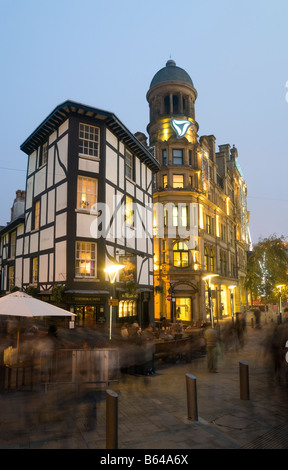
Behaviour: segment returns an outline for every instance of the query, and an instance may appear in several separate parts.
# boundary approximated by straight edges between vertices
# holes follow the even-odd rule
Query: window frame
[[[211,248],[210,253],[210,270],[211,272],[215,272],[215,252],[213,248]]]
[[[184,187],[184,174],[173,174],[172,186],[173,184],[173,189],[183,189]],[[177,182],[177,177],[179,178],[179,182]],[[181,180],[180,182],[180,178],[181,176]]]
[[[98,179],[96,178],[91,178],[87,176],[82,175],[78,175],[77,180],[77,196],[76,209],[90,211],[97,202],[98,196]],[[89,183],[95,183],[95,188],[91,188],[91,191],[95,190],[94,191],[94,192],[89,193],[89,186],[88,188]],[[87,182],[86,183],[86,188],[87,189],[83,190],[83,181]],[[81,178],[82,180],[82,185],[81,183],[82,190],[80,190],[81,188],[79,187]],[[83,195],[85,196],[83,200]]]
[[[135,223],[134,204],[134,199],[130,195],[126,194],[125,199],[125,222],[128,227],[133,228],[135,227]]]
[[[129,178],[130,180],[134,181],[134,156],[132,152],[130,152],[126,147],[125,152],[125,177]]]
[[[206,246],[205,245],[204,252],[204,267],[205,271],[209,271],[209,257],[210,259],[209,248]]]
[[[185,268],[189,267],[189,249],[188,244],[184,241],[177,241],[173,246],[173,266],[177,268]],[[179,255],[179,260],[178,258],[177,263],[176,265],[176,260],[175,255]],[[184,255],[186,255],[187,259],[184,259]],[[181,248],[180,244],[181,245],[183,246]]]
[[[48,156],[48,142],[46,142],[41,146],[39,154],[39,168],[47,164]]]
[[[10,251],[9,256],[10,259],[14,259],[16,255],[16,251],[17,235],[17,231],[15,230],[10,233],[9,247]]]
[[[75,279],[97,279],[97,243],[87,241],[77,240],[75,244]],[[90,262],[90,274],[86,274],[88,273],[87,267]],[[85,266],[81,268],[81,263],[85,263]],[[86,249],[89,245],[90,249]],[[79,255],[83,254],[84,257]],[[94,253],[94,257],[92,256]]]
[[[80,122],[79,125],[79,155],[92,158],[100,158],[100,129],[98,126],[94,126],[86,123]],[[83,129],[80,127],[83,126]],[[94,138],[92,138],[94,134]]]
[[[168,164],[167,153],[167,149],[162,149],[162,166],[165,166],[165,168]]]
[[[33,257],[31,261],[31,283],[33,286],[38,285],[39,271],[39,260],[38,256],[34,257]]]
[[[172,151],[172,164],[175,165],[181,166],[183,165],[184,157],[184,149],[182,148],[173,148]],[[181,157],[180,155],[176,155],[176,152],[181,152]]]
[[[14,264],[8,266],[8,290],[11,291],[11,290],[15,285],[15,268]]]
[[[33,206],[33,214],[32,230],[34,230],[36,231],[40,229],[40,210],[41,208],[40,203],[40,199],[38,199],[34,201]]]

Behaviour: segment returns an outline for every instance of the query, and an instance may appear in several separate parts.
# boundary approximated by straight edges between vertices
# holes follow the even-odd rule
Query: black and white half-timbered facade
[[[23,244],[25,228],[25,221],[24,217],[25,205],[25,191],[18,190],[16,192],[16,196],[11,209],[11,218],[9,223],[4,227],[0,227],[0,292],[11,292],[15,286],[21,286],[22,282],[22,276]]]
[[[114,296],[119,300],[116,316],[119,321],[138,320],[142,325],[153,319],[153,282],[152,185],[153,173],[158,171],[159,165],[147,148],[112,113],[70,101],[66,101],[57,107],[39,126],[21,146],[21,150],[28,155],[25,208],[22,238],[21,269],[13,284],[24,289],[34,287],[49,300],[56,285],[62,292],[63,301],[67,309],[77,314],[77,323],[87,325],[107,321],[109,314],[108,300],[111,294],[111,285],[104,269],[111,264],[117,263],[126,266],[118,274]],[[7,291],[13,282],[8,280],[8,267],[2,275],[2,291]]]

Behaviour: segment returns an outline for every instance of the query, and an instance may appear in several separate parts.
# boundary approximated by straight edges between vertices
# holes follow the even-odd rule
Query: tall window
[[[215,271],[215,253],[213,249],[211,249],[210,256],[210,271],[213,272]]]
[[[9,291],[14,287],[15,283],[15,271],[14,266],[9,266],[8,271],[8,287]]]
[[[125,155],[125,176],[131,179],[133,179],[133,156],[126,148]]]
[[[98,127],[96,127],[80,123],[79,132],[79,152],[80,154],[98,158],[99,156],[99,136],[100,132]]]
[[[38,230],[40,227],[40,200],[36,201],[35,200],[33,207],[33,228],[34,230]]]
[[[11,233],[10,238],[10,258],[15,258],[16,250],[16,231],[15,231]]]
[[[183,227],[187,227],[188,225],[188,206],[184,205],[186,206],[181,206],[180,211],[180,226]]]
[[[78,176],[77,195],[77,209],[85,209],[90,210],[97,201],[97,179],[84,177],[85,176]]]
[[[33,285],[37,285],[38,281],[38,257],[34,257],[33,259],[32,257],[32,280],[31,280]]]
[[[96,278],[96,243],[84,242],[76,242],[76,266],[75,273],[76,277],[85,278]]]
[[[167,188],[168,184],[168,179],[167,175],[163,175],[163,188]]]
[[[172,208],[172,226],[174,227],[178,227],[178,206]]]
[[[177,228],[180,224],[180,227],[187,227],[188,223],[188,208],[185,204],[184,206],[180,206],[180,208],[177,207],[179,206],[172,206],[172,226]],[[169,225],[171,220],[171,209],[169,206],[168,210],[165,206],[164,209],[164,225],[165,227]]]
[[[205,270],[208,271],[209,269],[209,251],[207,246],[206,245],[204,252],[204,256]]]
[[[175,175],[174,173],[173,178],[173,188],[175,189],[184,188],[184,175]]]
[[[47,163],[48,147],[48,143],[46,142],[41,148],[39,159],[39,167]]]
[[[184,242],[178,242],[174,244],[173,249],[173,265],[176,267],[185,268],[183,267],[188,267],[189,263],[189,256],[188,245]]]
[[[172,152],[172,157],[173,165],[183,165],[183,149],[173,149]]]
[[[227,273],[227,260],[226,253],[224,251],[220,251],[220,270],[221,274],[226,275]]]
[[[162,151],[162,166],[167,166],[167,151],[168,150],[164,149]]]
[[[133,204],[133,200],[130,196],[126,195],[125,215],[125,218],[126,224],[132,227],[134,227],[134,215]]]

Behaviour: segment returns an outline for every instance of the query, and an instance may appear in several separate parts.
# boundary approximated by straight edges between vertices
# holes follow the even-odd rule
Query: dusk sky
[[[248,189],[248,209],[251,213],[250,228],[253,243],[272,234],[288,236],[287,144],[288,140],[288,0],[244,0],[240,2],[235,0],[184,0],[177,2],[170,0],[121,0],[100,1],[96,0],[0,0],[1,127],[0,150],[0,227],[10,221],[10,211],[17,189],[25,189],[27,155],[20,151],[20,146],[57,105],[69,99],[114,113],[133,133],[140,131],[145,133],[149,118],[149,111],[146,95],[153,77],[171,58],[190,75],[198,94],[196,105],[196,120],[199,125],[199,136],[213,134],[216,138],[216,146],[228,143],[237,147],[241,166]]]

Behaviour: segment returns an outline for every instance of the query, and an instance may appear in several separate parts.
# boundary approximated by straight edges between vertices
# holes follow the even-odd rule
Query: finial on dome
[[[176,66],[176,62],[170,58],[167,62],[166,65],[167,66]]]

